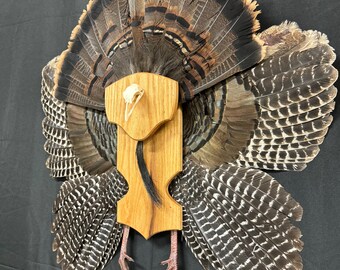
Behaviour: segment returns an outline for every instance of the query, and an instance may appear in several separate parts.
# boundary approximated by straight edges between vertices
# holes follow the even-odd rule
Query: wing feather
[[[46,114],[42,124],[43,128],[43,133],[46,137],[46,141],[44,148],[49,155],[50,155],[46,163],[47,167],[51,170],[51,175],[58,178],[69,177],[71,178],[86,175],[86,173],[79,164],[79,161],[74,152],[67,128],[66,109],[66,105],[62,102],[53,97],[52,92],[54,85],[53,80],[58,59],[59,58],[55,58],[43,69],[42,76],[42,96],[41,100],[44,113]]]
[[[301,31],[296,24],[290,24],[285,23],[279,26],[273,27],[261,34],[262,38],[268,43],[269,47],[280,48],[273,53],[274,49],[269,50],[272,54],[263,62],[238,78],[242,85],[254,94],[259,114],[257,125],[246,149],[241,153],[236,162],[240,165],[266,169],[283,170],[301,170],[305,168],[307,163],[313,160],[319,152],[319,146],[322,142],[332,121],[330,114],[334,107],[334,100],[337,94],[337,90],[333,85],[338,76],[338,72],[332,65],[335,60],[334,50],[328,45],[328,41],[324,34],[313,31]],[[286,27],[292,31],[287,31]]]
[[[43,108],[46,116],[43,122],[43,132],[46,138],[45,149],[49,156],[46,164],[54,177],[65,177],[67,181],[63,183],[53,208],[55,215],[52,225],[52,232],[56,234],[53,243],[53,250],[57,252],[57,262],[61,264],[62,269],[102,269],[112,257],[116,250],[121,238],[121,225],[116,222],[116,203],[126,192],[127,186],[125,181],[113,167],[115,163],[116,139],[116,127],[108,123],[105,113],[79,107],[59,101],[52,95],[56,65],[61,60],[55,59],[48,64],[43,70],[42,99]],[[97,174],[92,177],[88,174]]]
[[[334,50],[329,45],[326,36],[318,32],[300,30],[296,24],[287,22],[271,28],[258,35],[266,45],[266,53],[265,60],[252,68],[218,84],[194,98],[184,111],[185,125],[185,144],[186,154],[193,160],[199,161],[208,168],[215,168],[226,162],[248,167],[276,170],[301,170],[305,168],[307,163],[313,160],[319,152],[318,146],[322,143],[332,121],[330,114],[334,108],[334,100],[337,94],[334,84],[338,76],[338,72],[332,65],[335,60]]]
[[[206,261],[216,269],[303,269],[299,252],[302,248],[301,235],[300,230],[291,224],[291,220],[301,220],[302,208],[283,188],[280,184],[268,175],[258,170],[242,168],[226,164],[212,171],[205,169],[187,159],[184,164],[184,169],[182,173],[172,185],[172,194],[176,200],[182,203],[185,213],[183,234],[202,266],[206,265]]]
[[[57,251],[57,262],[62,264],[63,269],[95,269],[99,269],[105,266],[108,261],[113,255],[119,243],[121,235],[121,226],[116,221],[116,204],[119,199],[123,197],[126,192],[126,185],[125,181],[114,168],[110,171],[99,176],[87,176],[65,182],[62,186],[54,207],[54,211],[56,215],[53,222],[53,231],[56,235],[53,245],[54,250]]]

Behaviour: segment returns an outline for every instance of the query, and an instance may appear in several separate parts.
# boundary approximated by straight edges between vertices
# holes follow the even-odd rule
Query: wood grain
[[[179,90],[178,82],[160,75],[148,73],[136,73],[131,75],[127,76],[111,85],[105,90],[105,103],[106,113],[110,122],[115,123],[122,127],[129,136],[136,140],[142,141],[149,137],[161,124],[172,119],[178,107],[178,102]],[[123,97],[123,93],[128,86],[134,84],[138,84],[145,92],[144,96],[137,105],[128,121],[125,121],[125,101]]]
[[[182,170],[183,136],[182,110],[178,106],[178,83],[175,88],[173,82],[167,82],[168,78],[152,74],[139,73],[128,77],[126,82],[120,82],[106,89],[106,104],[110,103],[107,114],[110,121],[118,124],[117,139],[117,168],[127,181],[129,186],[128,192],[123,199],[118,202],[117,217],[118,222],[132,227],[147,239],[160,232],[172,230],[182,230],[182,207],[169,195],[168,188],[172,179]],[[154,204],[146,190],[138,166],[136,156],[136,148],[138,140],[136,138],[144,140],[144,156],[145,162],[161,201],[160,205]],[[132,83],[138,84],[144,89],[145,94],[129,119],[126,123],[124,117],[125,103],[121,93]],[[176,108],[172,112],[167,106]],[[146,78],[151,81],[145,83]],[[176,89],[176,95],[172,94]]]

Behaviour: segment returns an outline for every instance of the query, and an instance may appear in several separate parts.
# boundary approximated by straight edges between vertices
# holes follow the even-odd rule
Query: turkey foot
[[[171,251],[169,259],[160,263],[163,265],[168,265],[167,270],[176,270],[178,269],[177,264],[178,247],[177,244],[177,231],[171,231]]]
[[[121,268],[121,270],[129,270],[128,263],[128,261],[133,262],[135,261],[131,258],[131,257],[127,255],[127,244],[129,233],[130,228],[128,226],[124,225],[123,232],[123,236],[121,248],[120,256],[118,261]]]

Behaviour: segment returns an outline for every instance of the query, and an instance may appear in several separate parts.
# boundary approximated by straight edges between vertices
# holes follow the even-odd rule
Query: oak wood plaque
[[[182,229],[182,207],[169,195],[168,188],[172,180],[182,169],[182,145],[183,141],[182,118],[182,111],[178,104],[178,82],[163,76],[147,73],[136,73],[120,80],[106,88],[105,97],[106,114],[110,122],[118,125],[117,134],[117,169],[125,178],[129,186],[128,193],[117,204],[117,221],[133,228],[143,235],[147,239],[159,232]],[[159,205],[155,204],[151,199],[144,185],[139,169],[136,156],[136,149],[138,141],[143,141],[144,147],[143,152],[146,166],[161,200]],[[137,85],[145,92],[135,108],[127,121],[125,115],[126,104],[123,94],[126,89],[133,84]]]

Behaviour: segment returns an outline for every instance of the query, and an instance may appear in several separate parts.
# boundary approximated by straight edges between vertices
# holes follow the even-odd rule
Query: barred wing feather
[[[316,31],[301,31],[295,23],[283,23],[282,25],[272,27],[259,35],[264,41],[266,45],[266,59],[251,69],[234,76],[199,95],[187,106],[185,129],[186,136],[185,145],[186,153],[203,164],[208,168],[214,168],[224,162],[235,164],[241,166],[277,170],[301,170],[305,168],[307,163],[314,159],[332,121],[330,114],[334,108],[337,90],[333,85],[338,76],[338,72],[332,65],[335,60],[334,50],[329,45],[326,36]]]
[[[52,94],[54,85],[53,80],[58,57],[49,63],[43,70],[42,95],[42,104],[46,117],[43,121],[43,132],[46,137],[45,149],[49,155],[46,165],[51,171],[52,176],[66,179],[61,188],[55,202],[53,211],[55,215],[52,225],[52,231],[55,235],[53,250],[57,252],[57,260],[61,265],[63,269],[102,269],[113,256],[118,246],[121,236],[121,225],[116,222],[116,202],[126,194],[127,187],[126,182],[113,166],[115,162],[115,126],[107,123],[105,113],[83,108],[57,100]],[[111,135],[113,136],[108,141],[104,139]]]
[[[300,239],[301,235],[300,230],[293,225],[291,221],[300,220],[302,215],[302,208],[283,188],[277,181],[267,174],[255,169],[248,169],[226,164],[214,170],[208,170],[187,159],[184,164],[184,169],[181,175],[173,182],[172,193],[175,199],[182,204],[184,209],[183,234],[190,248],[205,269],[210,269],[206,266],[211,265],[213,269],[302,269],[302,264],[299,252],[303,245]]]
[[[286,47],[249,71],[240,75],[236,80],[254,94],[259,116],[253,135],[246,148],[240,155],[237,161],[239,165],[265,169],[284,170],[303,170],[307,164],[315,158],[319,151],[319,145],[322,143],[332,121],[331,113],[334,108],[337,91],[333,84],[338,79],[338,72],[332,65],[335,60],[334,50],[329,45],[326,36],[316,31],[302,31],[295,25],[285,23],[277,27],[267,30],[270,34],[274,30],[279,37],[283,31],[288,35],[281,39]],[[287,44],[284,40],[292,40],[291,36],[299,37],[299,40]],[[267,39],[276,39],[265,31],[262,35]],[[288,34],[286,28],[291,29]]]

